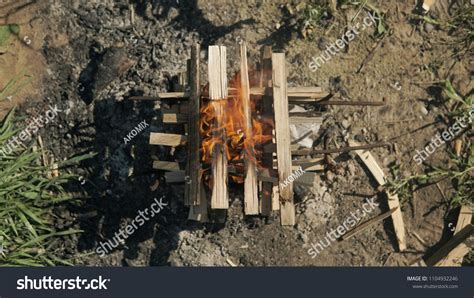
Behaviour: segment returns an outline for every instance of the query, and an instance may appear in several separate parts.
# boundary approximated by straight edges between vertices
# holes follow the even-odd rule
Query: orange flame
[[[246,117],[244,113],[244,108],[239,81],[240,75],[239,73],[229,85],[236,86],[237,93],[228,97],[230,98],[219,100],[210,100],[203,97],[201,101],[200,118],[201,147],[202,161],[206,166],[212,163],[214,151],[222,149],[225,154],[227,160],[232,163],[237,173],[232,174],[244,174],[244,159],[261,167],[260,157],[262,153],[261,147],[272,140],[272,136],[273,120],[257,117],[259,111],[257,107],[257,99],[251,98],[250,102],[251,116],[252,114],[251,127],[247,127],[246,122]],[[217,126],[216,111],[215,106],[224,109],[224,116],[221,120],[221,125]],[[244,179],[242,175],[231,175],[232,179],[238,183],[243,183]]]

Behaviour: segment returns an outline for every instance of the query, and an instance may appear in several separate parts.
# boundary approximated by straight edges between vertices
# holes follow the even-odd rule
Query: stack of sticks
[[[295,182],[312,186],[317,176],[312,171],[323,170],[322,159],[301,160],[292,165],[292,149],[297,150],[290,142],[289,125],[303,123],[322,123],[322,115],[307,114],[289,115],[288,104],[295,102],[317,102],[330,95],[322,91],[320,87],[304,87],[288,88],[285,55],[281,53],[272,53],[271,47],[263,47],[258,73],[258,85],[250,86],[246,44],[242,43],[240,47],[240,73],[238,89],[228,87],[227,70],[227,49],[222,46],[208,46],[208,92],[203,91],[200,73],[200,46],[196,44],[191,48],[191,57],[188,61],[187,75],[182,84],[185,88],[168,93],[162,93],[157,97],[141,97],[141,99],[180,100],[181,104],[177,105],[170,109],[162,109],[163,123],[187,124],[187,135],[164,133],[150,133],[150,144],[175,147],[185,145],[188,151],[186,169],[181,169],[178,163],[166,161],[154,161],[154,168],[165,171],[166,183],[185,183],[185,204],[190,206],[189,219],[204,222],[209,220],[208,212],[213,209],[229,209],[228,177],[234,166],[228,163],[223,148],[218,144],[213,147],[210,186],[206,187],[203,181],[203,171],[200,152],[202,137],[199,130],[200,120],[200,106],[202,98],[207,98],[213,107],[217,127],[222,127],[225,115],[225,102],[230,97],[239,95],[243,108],[245,132],[252,133],[252,120],[251,101],[257,96],[263,103],[263,117],[271,118],[274,124],[273,130],[265,132],[273,136],[273,140],[266,148],[261,162],[266,170],[258,170],[254,156],[249,156],[255,150],[250,143],[243,154],[244,174],[244,211],[246,215],[260,215],[269,216],[272,211],[281,210],[281,225],[295,225],[295,209],[293,199],[293,181],[283,184],[296,168],[303,167],[307,172]],[[218,135],[224,137],[224,132]]]

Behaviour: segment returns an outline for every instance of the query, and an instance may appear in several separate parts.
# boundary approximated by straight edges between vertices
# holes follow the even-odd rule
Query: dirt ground
[[[285,4],[296,6],[299,1],[209,1],[203,0],[167,1],[134,1],[134,21],[131,25],[130,8],[128,1],[37,1],[16,12],[8,4],[0,4],[1,22],[22,24],[20,33],[6,53],[0,55],[0,89],[25,66],[33,82],[15,95],[12,102],[0,102],[2,115],[15,104],[21,104],[20,114],[26,115],[37,105],[55,104],[65,111],[56,122],[41,132],[45,144],[57,161],[92,151],[98,155],[71,171],[83,177],[67,187],[81,204],[57,209],[57,227],[75,226],[85,231],[81,234],[64,239],[64,258],[74,258],[77,264],[92,266],[271,266],[405,266],[435,249],[448,233],[448,225],[456,219],[443,196],[449,197],[453,187],[445,182],[417,190],[414,200],[402,202],[402,211],[407,233],[408,250],[398,253],[391,219],[345,241],[335,242],[313,259],[307,252],[312,243],[323,239],[326,233],[339,225],[375,193],[376,183],[354,154],[331,154],[337,167],[320,173],[320,181],[311,188],[296,187],[296,226],[280,227],[278,213],[268,218],[243,216],[242,191],[235,188],[225,224],[214,223],[202,224],[187,221],[187,208],[183,204],[183,185],[165,185],[162,173],[152,169],[152,159],[172,159],[168,149],[148,146],[149,132],[168,128],[158,120],[160,103],[131,101],[124,98],[131,95],[152,95],[172,89],[177,74],[185,69],[192,43],[199,42],[203,49],[215,44],[228,46],[229,65],[237,65],[238,41],[244,39],[248,43],[250,63],[257,63],[262,45],[273,45],[273,51],[286,53],[290,86],[320,86],[340,99],[355,101],[384,101],[384,107],[330,107],[325,110],[325,121],[319,132],[326,134],[330,148],[347,146],[348,137],[367,143],[385,141],[437,120],[442,110],[431,103],[438,95],[431,88],[432,82],[449,78],[458,92],[466,96],[474,87],[472,79],[474,68],[472,52],[461,54],[449,42],[449,32],[432,26],[420,25],[412,19],[415,8],[414,1],[371,1],[379,10],[386,13],[385,20],[389,31],[361,72],[356,72],[378,41],[374,37],[375,26],[361,31],[344,52],[338,53],[313,73],[309,66],[313,57],[320,56],[322,44],[331,43],[344,34],[347,23],[358,12],[356,7],[336,10],[329,27],[319,28],[310,38],[303,38],[295,26],[297,16],[288,13]],[[445,124],[440,123],[395,139],[391,148],[379,148],[371,150],[387,175],[396,164],[404,177],[424,171],[412,159],[416,149],[422,148]],[[149,206],[155,197],[163,197],[169,204],[158,216],[146,224],[110,254],[102,258],[94,252],[100,242],[110,240],[118,229],[130,222],[137,212]],[[124,72],[117,74],[112,64],[109,72],[98,64],[108,50],[123,47],[132,66]],[[144,119],[152,126],[129,144],[124,144],[123,138]],[[427,160],[433,164],[445,164],[449,160],[445,150],[439,150]],[[115,78],[101,89],[90,80],[97,73],[104,81],[110,75]],[[386,198],[380,194],[376,200],[381,204],[370,216],[387,211]],[[442,5],[432,12],[442,19],[448,17]],[[93,102],[88,104],[84,90],[92,87]],[[32,38],[29,46],[22,40],[25,35]],[[178,152],[177,156],[184,162],[185,155]],[[367,12],[363,10],[358,18],[364,17]]]

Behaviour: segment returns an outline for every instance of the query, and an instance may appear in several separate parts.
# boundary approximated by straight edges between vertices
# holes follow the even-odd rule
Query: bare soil
[[[401,202],[407,234],[408,251],[404,253],[396,252],[396,242],[391,221],[387,220],[346,241],[335,242],[314,259],[307,252],[311,244],[324,238],[327,232],[341,224],[354,211],[361,208],[365,199],[376,192],[376,183],[354,154],[331,155],[337,166],[320,174],[320,180],[313,188],[296,188],[297,223],[295,227],[280,227],[277,213],[268,218],[243,216],[242,192],[235,186],[225,224],[200,224],[187,221],[187,209],[183,204],[183,185],[165,185],[162,173],[152,170],[152,159],[173,159],[168,149],[148,146],[148,132],[166,128],[158,116],[161,103],[127,101],[125,97],[131,95],[151,95],[172,89],[177,74],[183,70],[193,42],[200,42],[205,49],[209,44],[227,45],[231,65],[235,71],[239,40],[246,40],[250,53],[249,61],[257,63],[261,46],[268,44],[286,54],[290,86],[321,86],[342,100],[383,101],[384,107],[331,107],[326,110],[326,119],[320,131],[331,148],[347,146],[348,137],[371,143],[388,140],[435,121],[443,110],[431,103],[439,94],[431,88],[433,81],[451,79],[457,91],[466,96],[473,88],[473,53],[455,56],[458,49],[448,42],[450,33],[438,28],[420,25],[411,17],[415,9],[412,1],[372,1],[377,8],[387,14],[385,20],[391,33],[385,37],[361,72],[356,73],[377,41],[374,37],[374,26],[362,32],[348,45],[348,51],[336,54],[315,73],[310,70],[309,63],[322,52],[318,45],[333,42],[345,33],[347,22],[358,12],[356,7],[337,11],[329,28],[318,28],[310,38],[303,39],[295,26],[297,16],[289,14],[284,6],[288,1],[222,1],[192,0],[188,1],[134,1],[135,17],[132,26],[128,1],[52,1],[51,5],[34,3],[0,21],[22,24],[21,36],[32,36],[32,44],[28,46],[16,39],[7,53],[0,56],[0,90],[14,73],[25,67],[34,78],[33,83],[15,96],[15,104],[22,104],[24,115],[37,102],[55,104],[66,110],[57,121],[41,133],[46,146],[57,160],[89,152],[97,152],[96,157],[71,170],[84,178],[68,186],[68,190],[79,199],[79,206],[72,205],[58,209],[58,227],[75,226],[85,230],[82,234],[65,239],[64,258],[74,258],[76,263],[91,266],[291,266],[404,266],[434,250],[449,233],[448,225],[456,220],[444,197],[449,198],[453,186],[443,182],[416,191],[414,200]],[[399,165],[404,177],[424,171],[412,159],[416,149],[421,149],[444,125],[440,123],[395,139],[393,148],[378,148],[371,151],[389,176],[392,165]],[[127,57],[137,62],[123,74],[114,74],[117,78],[95,94],[92,104],[85,104],[83,95],[86,70],[95,68],[109,48],[125,48]],[[100,242],[110,240],[120,227],[130,223],[137,213],[150,205],[155,197],[162,197],[169,203],[168,208],[140,229],[111,253],[102,258],[93,252]],[[122,139],[144,119],[151,124],[151,128],[128,145]],[[441,148],[427,160],[433,164],[445,164],[448,160],[445,148]],[[387,211],[386,198],[381,194],[377,199],[381,206],[370,217]],[[442,7],[431,12],[443,19],[449,17]],[[4,113],[13,103],[2,102],[0,107]],[[184,152],[176,152],[179,161],[185,161]],[[9,8],[0,3],[0,13]],[[423,242],[412,235],[414,231]]]

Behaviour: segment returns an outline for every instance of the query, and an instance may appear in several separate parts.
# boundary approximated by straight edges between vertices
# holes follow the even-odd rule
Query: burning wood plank
[[[392,219],[397,240],[398,241],[399,251],[404,251],[406,248],[406,239],[405,228],[403,218],[400,207],[400,203],[397,195],[386,191],[386,193],[388,200],[388,206],[391,210],[396,208],[396,211],[391,214]],[[363,162],[367,167],[374,177],[380,186],[386,185],[386,178],[384,172],[378,164],[375,159],[369,151],[359,150],[355,151]],[[349,146],[359,146],[359,144],[355,141],[349,140]]]
[[[162,133],[151,133],[150,135],[150,139],[149,143],[152,145],[156,145],[171,146],[173,147],[186,144],[187,138],[187,137],[183,135],[176,134]]]
[[[470,251],[470,247],[463,243],[462,243],[448,253],[448,255],[440,261],[435,264],[435,266],[452,267],[457,266],[461,266],[464,256]],[[471,223],[472,219],[472,210],[470,206],[462,206],[459,214],[458,219],[454,233],[454,235],[458,234],[462,229]]]
[[[272,58],[273,90],[276,140],[277,146],[277,156],[279,180],[284,181],[291,175],[291,154],[290,143],[289,120],[286,67],[285,54],[281,53],[273,53]],[[287,185],[279,184],[280,199],[281,225],[295,225],[295,209],[293,199],[293,183],[289,181]]]
[[[255,151],[253,142],[252,121],[252,115],[250,103],[249,81],[247,59],[247,48],[244,42],[242,43],[240,48],[241,60],[240,70],[241,96],[243,110],[245,138],[246,138],[244,145],[245,173],[244,190],[244,210],[246,215],[257,215],[259,211],[258,191],[256,174]]]
[[[185,205],[201,205],[206,204],[205,208],[207,217],[207,201],[205,196],[203,197],[200,189],[202,185],[201,186],[202,173],[200,159],[200,143],[201,141],[199,129],[200,113],[200,74],[199,70],[200,58],[200,44],[195,44],[191,50],[191,58],[188,64],[189,66],[188,77],[190,89],[188,129],[189,140],[187,145],[188,161],[186,168],[186,175],[189,179],[185,186]],[[200,214],[205,211],[201,210]],[[203,198],[206,202],[202,202]]]
[[[216,144],[214,148],[211,168],[213,181],[212,185],[211,204],[211,209],[228,209],[229,205],[228,201],[227,180],[228,176],[227,163],[223,145],[225,143],[223,131],[224,129],[224,121],[225,113],[224,108],[225,101],[228,96],[227,84],[226,61],[226,48],[221,46],[209,46],[208,54],[209,58],[208,66],[209,80],[209,95],[213,108],[215,112],[216,120],[215,124],[217,128],[214,132],[215,136],[222,139],[222,144]]]

